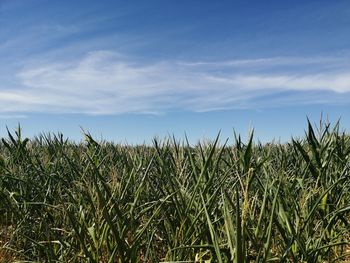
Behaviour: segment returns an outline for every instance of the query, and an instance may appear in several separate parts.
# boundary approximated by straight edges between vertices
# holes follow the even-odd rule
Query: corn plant
[[[246,142],[242,141],[241,136],[234,134],[234,144],[223,143],[219,135],[212,141],[203,141],[191,146],[186,138],[182,141],[172,137],[162,140],[154,139],[152,145],[130,146],[95,140],[89,133],[84,132],[84,140],[79,143],[70,141],[61,134],[42,134],[33,138],[23,138],[20,125],[14,133],[8,131],[7,137],[0,140],[0,262],[225,262],[247,263],[252,262],[348,262],[350,258],[350,136],[341,130],[339,122],[334,125],[321,121],[317,127],[308,120],[305,136],[286,143],[271,143],[263,144],[254,140],[253,131]]]

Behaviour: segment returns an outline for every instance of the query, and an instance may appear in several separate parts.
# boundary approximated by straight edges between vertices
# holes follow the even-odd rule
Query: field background
[[[87,133],[83,143],[74,143],[67,140],[61,135],[41,135],[30,140],[22,137],[20,128],[0,141],[0,262],[249,262],[349,262],[350,220],[350,137],[339,128],[339,124],[332,125],[322,122],[317,126],[308,125],[304,138],[296,139],[284,144],[275,143],[263,144],[253,141],[253,133],[246,143],[242,141],[239,135],[235,136],[233,145],[219,143],[219,138],[192,146],[184,140],[179,141],[175,138],[154,141],[152,146],[128,146],[96,141]]]

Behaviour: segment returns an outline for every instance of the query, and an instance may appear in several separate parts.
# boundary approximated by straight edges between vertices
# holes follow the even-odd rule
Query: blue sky
[[[118,142],[140,143],[149,141],[155,136],[163,137],[172,133],[181,138],[186,132],[192,142],[205,137],[213,138],[220,129],[223,137],[231,137],[233,129],[245,135],[252,126],[261,142],[274,139],[288,140],[291,135],[298,136],[302,135],[306,126],[306,115],[317,123],[322,113],[333,121],[341,118],[342,127],[350,129],[350,1],[344,1],[163,1],[88,1],[0,0],[0,135],[6,135],[6,124],[11,130],[20,122],[26,136],[32,136],[44,132],[62,132],[71,139],[81,140],[81,126],[97,137]]]

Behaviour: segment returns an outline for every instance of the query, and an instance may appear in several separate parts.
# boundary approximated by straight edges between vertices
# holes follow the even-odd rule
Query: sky
[[[272,1],[150,0],[146,1],[34,0],[0,0],[0,136],[6,136],[6,127],[13,131],[20,123],[25,136],[32,137],[41,133],[60,132],[72,140],[82,140],[82,130],[88,131],[97,138],[131,144],[148,143],[155,137],[163,138],[173,134],[180,139],[186,135],[193,142],[206,138],[213,139],[220,130],[222,138],[232,137],[234,130],[245,137],[253,128],[258,141],[267,142],[274,140],[286,141],[293,137],[303,136],[308,117],[317,124],[322,116],[334,122],[340,119],[342,129],[350,130],[350,2],[346,0],[330,1]]]

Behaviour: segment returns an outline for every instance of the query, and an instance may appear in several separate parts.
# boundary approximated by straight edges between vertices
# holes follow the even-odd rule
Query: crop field
[[[321,122],[319,126],[307,123],[305,137],[291,140],[287,143],[273,143],[263,144],[253,140],[253,134],[244,142],[239,135],[233,135],[233,143],[223,144],[219,136],[214,140],[191,145],[184,139],[180,141],[174,138],[153,141],[153,145],[129,146],[94,140],[88,133],[82,143],[75,143],[65,139],[63,135],[44,134],[29,140],[22,137],[20,128],[0,141],[0,262],[204,262],[309,262],[350,262],[350,138],[339,126]]]

